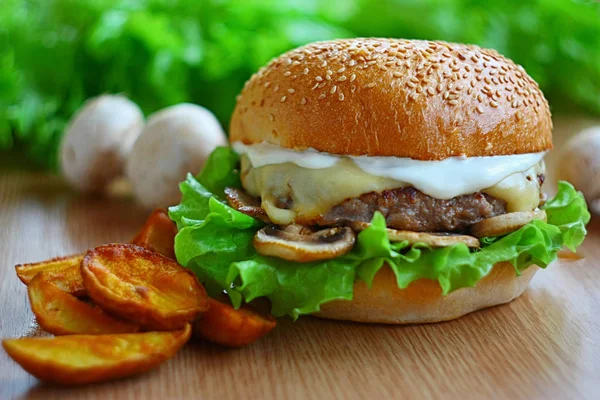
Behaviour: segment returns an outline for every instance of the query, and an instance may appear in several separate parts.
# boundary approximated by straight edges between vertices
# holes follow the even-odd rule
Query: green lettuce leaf
[[[580,245],[586,234],[585,226],[590,218],[583,196],[566,182],[560,182],[557,195],[544,206],[549,222],[536,220],[516,231],[502,237],[482,238],[480,250],[473,251],[463,244],[434,249],[424,244],[410,245],[406,242],[391,243],[387,235],[385,219],[379,212],[375,214],[370,226],[358,234],[356,247],[348,254],[332,260],[308,263],[297,263],[257,254],[252,244],[253,235],[265,224],[233,209],[220,200],[226,186],[239,186],[238,156],[230,148],[219,148],[210,156],[205,168],[196,180],[191,174],[180,186],[182,197],[181,203],[169,209],[169,215],[177,224],[179,231],[175,240],[175,251],[179,262],[193,271],[206,285],[209,292],[213,295],[226,290],[236,306],[260,297],[267,297],[272,302],[272,313],[276,316],[290,315],[294,317],[319,311],[322,304],[337,299],[352,299],[354,282],[359,279],[371,285],[374,277],[386,262],[395,274],[399,288],[405,288],[413,281],[424,278],[438,281],[444,294],[465,287],[472,287],[490,271],[494,264],[506,260],[513,265],[517,274],[534,263],[543,269],[556,259],[557,253],[564,245],[573,251]]]

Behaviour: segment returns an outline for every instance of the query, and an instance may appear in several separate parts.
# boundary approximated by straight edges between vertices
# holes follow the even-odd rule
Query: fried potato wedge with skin
[[[28,287],[28,294],[32,310],[40,327],[44,330],[54,335],[131,333],[138,332],[140,328],[136,324],[116,319],[108,315],[101,309],[77,299],[70,294],[61,290],[51,281],[46,273],[38,273],[31,281]]]
[[[137,323],[150,330],[169,330],[180,329],[188,322],[192,321],[208,308],[208,302],[205,290],[194,275],[171,259],[133,244],[112,244],[98,247],[89,251],[82,262],[81,269],[84,285],[90,298],[103,309],[113,315]]]
[[[172,259],[175,259],[174,244],[175,237],[177,233],[177,229],[175,224],[169,217],[166,209],[156,209],[151,214],[140,231],[133,240],[132,243],[143,247],[149,250],[157,252]]]
[[[194,323],[194,336],[200,338],[229,347],[238,347],[250,344],[261,338],[273,329],[276,325],[276,321],[272,316],[262,315],[255,311],[248,305],[243,305],[240,309],[235,309],[229,304],[209,297],[210,308]]]
[[[18,277],[25,285],[29,285],[30,281],[40,272],[51,273],[53,276],[53,281],[60,289],[72,294],[78,298],[86,295],[80,273],[80,265],[85,254],[78,254],[69,256],[54,258],[50,260],[34,263],[17,265],[15,268]]]
[[[77,385],[117,379],[148,371],[170,358],[188,341],[192,329],[188,323],[182,330],[167,332],[156,332],[104,335],[74,335],[49,338],[28,338],[3,340],[3,347],[10,357],[28,372],[43,381],[66,385]]]
[[[388,228],[387,231],[389,240],[392,242],[408,241],[412,245],[418,243],[423,243],[434,248],[451,246],[458,243],[463,243],[472,248],[480,248],[480,241],[475,237],[466,235],[451,233],[423,232],[399,230]],[[356,222],[351,225],[354,230],[361,231],[367,228],[371,224],[360,222]]]
[[[498,216],[485,219],[475,224],[471,227],[471,233],[477,237],[484,237],[499,236],[507,234],[517,230],[523,226],[534,220],[541,220],[546,221],[547,219],[545,211],[539,210],[540,211],[522,212],[516,212],[504,214]]]

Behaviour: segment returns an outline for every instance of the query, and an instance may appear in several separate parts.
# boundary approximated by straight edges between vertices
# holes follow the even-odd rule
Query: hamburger
[[[179,229],[175,247],[178,261],[194,271],[212,292],[226,291],[236,306],[264,296],[270,300],[274,316],[312,314],[326,318],[379,323],[417,323],[449,320],[481,308],[508,302],[522,294],[535,272],[551,263],[564,245],[573,250],[582,242],[589,216],[583,197],[566,182],[560,183],[557,197],[547,200],[542,188],[545,171],[543,157],[552,147],[552,122],[548,104],[535,81],[520,67],[496,52],[475,46],[432,41],[367,38],[312,43],[279,56],[250,78],[239,96],[230,124],[230,147],[217,149],[197,177],[190,176],[181,184],[182,202],[169,210]]]

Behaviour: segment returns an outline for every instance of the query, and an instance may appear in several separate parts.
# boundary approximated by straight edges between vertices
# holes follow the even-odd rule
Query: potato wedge
[[[485,237],[506,235],[507,234],[517,230],[523,226],[536,219],[546,221],[547,217],[545,211],[539,210],[540,211],[522,212],[515,212],[504,214],[498,216],[485,219],[475,224],[471,227],[471,233],[477,237]]]
[[[174,239],[177,232],[176,225],[170,219],[165,209],[156,209],[151,214],[140,231],[133,240],[132,243],[143,247],[149,250],[157,252],[172,259],[175,259],[174,244]]]
[[[156,332],[104,335],[74,335],[49,338],[27,338],[2,340],[3,347],[10,357],[28,372],[41,380],[66,385],[78,385],[121,378],[147,371],[157,366],[174,355],[189,339],[191,331],[190,325],[188,324],[181,330],[170,332]]]
[[[238,347],[250,344],[264,336],[276,326],[276,320],[269,315],[262,315],[253,309],[247,304],[238,309],[234,309],[230,304],[209,297],[210,308],[194,323],[194,336],[229,347]]]
[[[24,264],[20,264],[15,267],[17,275],[24,284],[29,285],[30,281],[40,272],[52,273],[54,284],[62,290],[72,294],[77,297],[85,296],[86,292],[81,278],[80,269],[80,264],[85,254],[78,254],[69,256],[56,258],[49,260],[36,263]]]
[[[113,244],[98,247],[87,252],[81,264],[83,282],[90,298],[104,310],[114,315],[140,324],[147,329],[156,330],[169,330],[180,329],[188,322],[192,321],[208,308],[207,294],[194,275],[171,259],[138,246],[130,244]]]
[[[31,281],[28,287],[28,292],[31,308],[40,327],[44,330],[55,335],[90,334],[131,333],[138,332],[140,328],[135,324],[113,318],[100,309],[90,304],[82,302],[53,284],[51,275],[44,273],[38,273]]]

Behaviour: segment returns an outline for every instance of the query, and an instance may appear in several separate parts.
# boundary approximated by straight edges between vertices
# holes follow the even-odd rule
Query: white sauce
[[[427,161],[396,157],[348,156],[333,155],[310,149],[302,151],[296,151],[265,143],[246,145],[240,142],[235,142],[231,145],[237,153],[246,155],[254,168],[275,164],[292,163],[304,168],[313,169],[322,169],[332,167],[344,158],[350,159],[363,171],[375,176],[390,178],[411,185],[429,196],[440,199],[449,199],[464,194],[474,193],[493,186],[510,175],[527,170],[540,162],[546,152],[501,156],[475,157],[452,157],[438,161]]]

